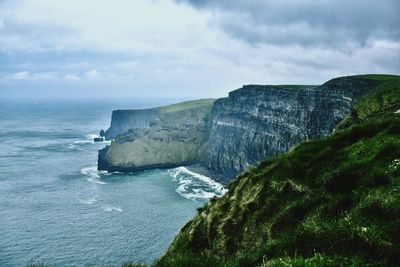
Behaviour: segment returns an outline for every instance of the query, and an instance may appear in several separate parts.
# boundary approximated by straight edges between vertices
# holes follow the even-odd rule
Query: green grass
[[[369,74],[365,75],[361,75],[357,77],[365,77],[369,79],[376,80],[384,81],[391,80],[400,80],[400,76],[399,75],[395,75],[379,74]]]
[[[228,193],[220,199],[215,199],[199,210],[199,214],[183,228],[164,257],[159,261],[157,266],[184,266],[185,259],[197,259],[208,263],[200,266],[209,266],[211,261],[216,266],[255,266],[261,264],[267,260],[273,263],[281,259],[293,260],[298,255],[307,259],[318,253],[332,259],[343,259],[343,262],[355,262],[362,261],[368,264],[379,266],[380,264],[393,265],[400,260],[400,119],[394,118],[359,125],[338,132],[329,138],[303,143],[288,153],[263,162],[260,166],[242,175],[231,184]]]
[[[264,161],[256,168],[251,169],[234,180],[229,186],[229,192],[221,198],[212,200],[198,211],[198,215],[184,226],[164,256],[154,266],[189,266],[192,261],[198,266],[395,266],[400,260],[400,116],[394,112],[400,105],[400,90],[398,77],[383,75],[368,75],[355,78],[359,82],[364,83],[365,79],[372,79],[381,81],[376,88],[363,98],[356,107],[358,119],[349,122],[343,121],[341,125],[345,125],[331,136],[323,139],[305,142],[295,147],[289,152]]]
[[[354,106],[352,114],[349,114],[338,126],[338,128],[345,128],[358,123],[380,118],[389,118],[395,116],[400,116],[394,113],[400,109],[400,77],[391,75],[370,75],[367,77],[372,76],[376,81],[378,76],[384,82],[380,84],[377,88],[365,96]]]
[[[364,266],[368,266],[368,264],[361,260],[357,258],[350,259],[336,256],[337,257],[331,257],[323,255],[316,253],[314,256],[307,258],[301,256],[292,258],[288,257],[284,257],[275,259],[270,261],[265,260],[259,267],[279,267],[283,266],[298,267],[317,267],[321,266],[328,267],[347,266],[351,267]]]
[[[210,107],[213,103],[216,100],[214,99],[203,99],[199,100],[187,101],[179,103],[166,106],[161,108],[161,112],[164,113],[170,113],[182,111],[190,109],[193,109],[205,107]]]

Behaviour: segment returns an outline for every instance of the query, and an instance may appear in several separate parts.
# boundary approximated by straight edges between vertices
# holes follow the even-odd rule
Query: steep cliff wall
[[[130,129],[137,128],[146,128],[150,127],[150,123],[158,117],[159,113],[159,108],[151,108],[153,109],[129,110],[117,110],[113,111],[112,116],[110,128],[105,132],[105,138],[108,140],[114,139],[114,138]]]
[[[364,96],[375,89],[380,85],[386,81],[384,80],[370,78],[374,76],[363,75],[365,76],[353,76],[336,78],[327,82],[315,90],[315,105],[310,115],[310,120],[308,126],[308,130],[310,137],[323,136],[329,135],[343,117],[350,113],[353,106]]]
[[[249,166],[255,165],[262,159],[287,151],[292,147],[302,141],[330,134],[340,120],[350,112],[353,105],[367,92],[379,85],[382,81],[370,79],[362,76],[336,78],[320,86],[271,86],[249,85],[230,93],[228,98],[216,100],[210,115],[209,138],[205,147],[205,151],[202,161],[204,165],[226,181],[231,179],[243,171]]]
[[[307,138],[307,133],[304,129],[308,122],[311,109],[314,104],[313,93],[313,87],[282,87],[249,85],[230,93],[228,98],[216,100],[210,115],[209,136],[205,151],[203,165],[225,178],[230,179],[249,166],[268,156],[273,155],[281,151],[286,151],[295,144]]]
[[[210,171],[220,182],[227,182],[250,166],[256,165],[265,158],[288,151],[292,147],[302,141],[328,135],[333,131],[339,121],[349,113],[360,98],[381,84],[383,79],[375,79],[371,76],[351,76],[333,79],[320,86],[281,85],[277,86],[248,85],[230,93],[228,97],[219,99],[213,103],[209,100],[192,101],[150,110],[136,111],[116,111],[113,115],[113,121],[108,133],[108,138],[125,131],[110,146],[99,152],[99,169],[126,171],[148,168],[174,166],[192,163],[199,163]]]
[[[400,116],[397,112],[400,108],[400,77],[377,76],[384,82],[377,86],[354,106],[353,115],[345,118],[347,127],[337,130],[328,137],[303,143],[278,157],[268,159],[255,168],[237,177],[229,186],[229,190],[223,197],[211,199],[204,207],[198,209],[198,214],[184,226],[163,257],[156,262],[155,266],[303,266],[398,266],[400,261],[400,240],[399,236],[400,214]],[[345,88],[346,93],[357,97],[352,88]]]
[[[198,161],[200,151],[205,139],[204,134],[206,118],[209,113],[214,100],[207,99],[205,100],[191,101],[159,108],[157,118],[151,122],[149,128],[134,128],[118,136],[110,145],[99,152],[98,167],[99,170],[117,171],[133,171],[159,167],[168,167],[179,166],[193,163]]]

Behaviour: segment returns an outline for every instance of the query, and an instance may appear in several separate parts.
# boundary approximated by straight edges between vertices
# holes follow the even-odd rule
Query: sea
[[[182,226],[186,223],[197,213],[196,209],[205,204],[211,197],[223,195],[226,189],[210,178],[191,171],[183,166],[171,169],[157,169],[125,174],[101,172],[97,171],[97,151],[110,143],[108,141],[96,143],[92,141],[102,129],[107,129],[110,123],[112,110],[153,107],[174,102],[170,100],[126,100],[30,100],[0,99],[0,266],[25,266],[32,261],[44,263],[49,266],[119,266],[124,262],[152,263],[164,253]]]

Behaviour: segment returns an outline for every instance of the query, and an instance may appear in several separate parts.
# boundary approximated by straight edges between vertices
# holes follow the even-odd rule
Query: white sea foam
[[[99,135],[95,134],[88,134],[84,137],[86,137],[86,139],[81,139],[73,142],[72,144],[74,145],[78,145],[95,144],[100,144],[98,143],[105,144],[109,144],[112,142],[108,140],[107,141],[95,142],[94,143],[94,138],[100,137]]]
[[[216,191],[222,194],[226,193],[227,191],[227,189],[221,184],[217,182],[209,177],[193,172],[184,167],[178,167],[177,170],[181,172],[186,173],[206,183],[212,188]]]
[[[200,199],[198,198],[204,199],[208,199],[212,198],[216,196],[220,196],[217,194],[212,192],[208,192],[201,189],[193,189],[193,192],[195,193],[186,193],[186,195],[185,196],[190,199]]]
[[[184,167],[179,167],[174,169],[169,170],[169,173],[173,179],[173,180],[178,182],[178,186],[176,190],[180,195],[188,199],[194,200],[201,199],[209,199],[215,196],[221,196],[227,192],[227,189],[223,187],[223,185],[215,181],[209,177],[191,171]]]
[[[94,140],[93,139],[101,136],[98,136],[100,135],[95,134],[88,134],[86,135],[86,139]]]
[[[106,183],[105,182],[99,181],[93,178],[88,178],[87,181],[98,184],[105,185]]]
[[[96,166],[92,166],[90,167],[86,167],[81,169],[81,173],[89,177],[87,180],[87,181],[98,184],[103,184],[101,185],[107,184],[104,182],[99,180],[100,176],[99,174],[104,172],[102,171],[98,171]]]
[[[400,113],[400,109],[395,112],[396,114]]]
[[[79,199],[80,203],[87,205],[91,205],[97,202],[97,199],[94,197],[89,197],[91,198],[81,199],[80,200]]]
[[[116,211],[121,212],[123,211],[121,207],[117,207],[108,205],[103,205],[101,206],[104,211],[109,212]]]
[[[69,150],[83,150],[78,146],[80,145],[73,143],[69,143],[71,144],[65,144],[64,146]]]
[[[100,178],[100,177],[97,170],[96,166],[92,166],[90,167],[86,167],[81,169],[81,172],[82,174],[92,176],[90,177]]]
[[[78,145],[86,144],[90,144],[94,143],[94,140],[76,140],[78,141],[74,141],[73,144]]]

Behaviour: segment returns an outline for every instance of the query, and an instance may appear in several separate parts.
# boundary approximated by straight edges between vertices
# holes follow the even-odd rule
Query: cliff
[[[99,151],[98,170],[118,171],[127,172],[162,167],[171,167],[192,164],[198,160],[200,151],[205,139],[204,136],[205,124],[214,100],[210,99],[190,101],[151,110],[136,111],[124,114],[132,117],[123,120],[131,122],[134,127],[117,136],[111,145]],[[110,127],[115,132],[123,127],[118,127]]]
[[[383,76],[366,75],[344,77],[333,79],[320,86],[281,85],[277,86],[247,85],[230,93],[228,97],[205,103],[193,101],[170,106],[147,110],[114,111],[110,129],[106,131],[106,137],[116,139],[110,146],[99,152],[98,168],[102,170],[115,171],[128,171],[160,167],[167,167],[197,163],[206,168],[219,182],[227,183],[240,173],[264,159],[287,151],[292,147],[303,141],[329,135],[335,128],[339,121],[351,112],[353,106],[364,96],[395,76]],[[208,107],[206,111],[202,110],[196,113],[196,108]]]
[[[208,168],[221,175],[225,180],[229,180],[247,168],[264,158],[287,150],[295,144],[308,138],[307,126],[312,108],[315,102],[313,98],[314,87],[302,86],[269,86],[249,85],[230,93],[229,97],[220,99],[215,102],[210,115],[209,134],[205,148],[205,152],[203,164]]]
[[[288,151],[292,147],[302,141],[328,135],[332,132],[339,121],[350,112],[353,105],[364,95],[383,82],[379,80],[371,79],[367,76],[353,76],[337,78],[329,81],[321,86],[298,86],[294,85],[274,86],[248,85],[230,93],[229,97],[217,100],[214,104],[210,116],[209,134],[202,163],[223,180],[228,181],[251,166],[258,164],[262,159]]]
[[[184,226],[163,257],[154,266],[352,266],[398,266],[400,259],[400,76],[363,76],[379,84],[366,94],[359,88],[346,88],[347,98],[364,96],[345,117],[331,136],[303,143],[294,147],[287,153],[265,160],[256,168],[252,168],[235,179],[229,186],[229,190],[222,198],[215,198],[198,210],[198,215]],[[328,122],[319,120],[323,125]],[[323,107],[328,108],[330,104]]]
[[[105,139],[110,140],[115,138],[119,135],[126,132],[130,129],[139,128],[146,128],[150,127],[150,123],[158,117],[159,113],[159,108],[154,108],[150,109],[126,110],[113,110],[112,115],[111,124],[108,130],[105,131]]]

